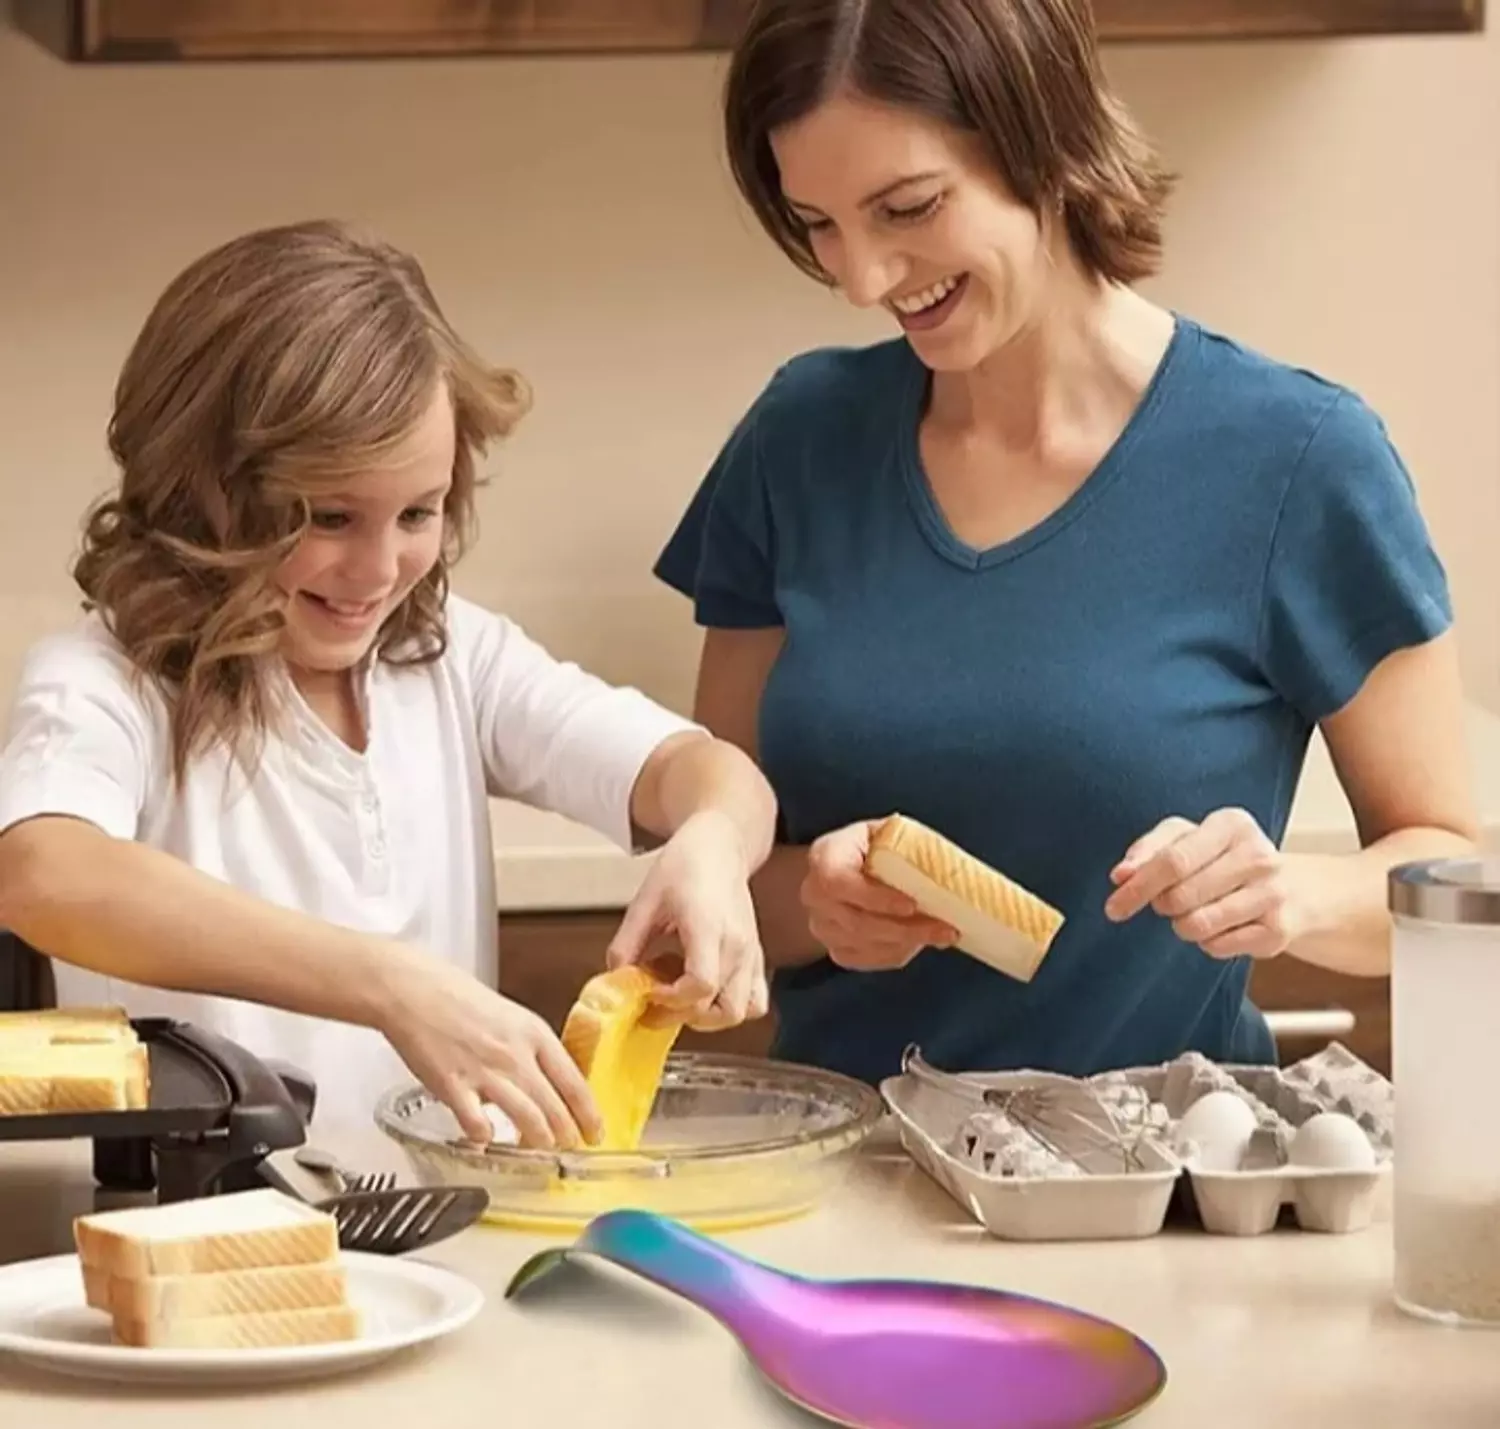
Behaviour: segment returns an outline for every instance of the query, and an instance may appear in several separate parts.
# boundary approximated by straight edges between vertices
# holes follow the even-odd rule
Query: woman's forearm
[[[1475,842],[1458,833],[1438,828],[1413,828],[1394,832],[1354,854],[1287,854],[1286,861],[1308,910],[1307,925],[1292,941],[1286,951],[1297,959],[1338,972],[1356,976],[1384,976],[1390,973],[1390,922],[1386,879],[1391,868],[1404,862],[1471,855]]]
[[[421,954],[397,943],[367,936],[255,899],[161,851],[108,836],[93,826],[70,818],[46,817],[19,824],[0,836],[0,924],[45,955],[103,975],[147,986],[233,997],[311,1015],[375,1027],[383,1027],[392,995],[390,982],[401,967]]]

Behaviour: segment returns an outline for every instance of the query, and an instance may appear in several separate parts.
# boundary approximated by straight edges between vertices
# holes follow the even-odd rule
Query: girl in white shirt
[[[450,1106],[469,1137],[489,1139],[486,1103],[501,1109],[528,1145],[575,1145],[598,1135],[597,1111],[577,1069],[543,1019],[497,994],[497,914],[487,797],[508,796],[565,814],[631,849],[666,840],[606,955],[611,965],[644,959],[673,933],[684,967],[662,994],[670,1015],[709,1029],[765,1014],[765,972],[747,885],[773,840],[774,797],[753,764],[736,749],[644,698],[551,657],[510,621],[448,593],[448,574],[470,534],[478,457],[523,416],[529,395],[517,374],[485,366],[448,324],[411,257],[333,223],[306,223],[251,233],[202,256],[170,284],[150,315],[120,375],[109,436],[120,484],[89,516],[74,574],[88,601],[80,624],[35,646],[20,674],[0,763],[0,924],[55,960],[60,1003],[120,1003],[134,1015],[178,1016],[312,1075],[320,1118],[367,1120],[381,1091],[412,1074]]]

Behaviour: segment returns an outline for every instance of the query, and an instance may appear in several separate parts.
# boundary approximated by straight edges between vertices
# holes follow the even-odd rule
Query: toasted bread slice
[[[12,1039],[0,1038],[0,1115],[34,1115],[139,1109],[148,1105],[150,1077],[148,1048],[138,1042],[91,1043],[54,1043],[18,1036]]]
[[[1032,979],[1064,922],[1063,915],[1040,898],[971,855],[950,840],[908,816],[896,814],[884,820],[873,833],[864,869],[870,876],[911,896],[923,913],[953,927],[959,934],[957,947],[995,969],[1026,983]]]
[[[47,1115],[52,1111],[53,1074],[47,1069],[30,1070],[0,1067],[0,1117]],[[90,1091],[103,1105],[98,1109],[118,1109],[111,1101],[118,1095],[118,1108],[123,1109],[124,1101],[123,1080],[110,1078],[103,1086],[91,1086]]]
[[[138,1277],[116,1276],[97,1266],[83,1266],[86,1303],[131,1323],[232,1314],[260,1314],[337,1306],[347,1303],[347,1273],[340,1262],[322,1262],[194,1274]]]
[[[651,992],[659,984],[651,973],[633,964],[594,976],[584,985],[565,1022],[560,1039],[579,1067],[596,1099],[604,1126],[599,1150],[633,1150],[638,1147],[654,1105],[669,1054],[681,1030],[681,1022],[664,1017],[642,1020],[652,1007]]]
[[[139,1321],[116,1316],[113,1335],[118,1344],[136,1347],[186,1349],[253,1349],[327,1343],[357,1339],[362,1330],[361,1316],[355,1308],[347,1305],[245,1314],[231,1314]]]
[[[125,1009],[113,1006],[67,1007],[0,1013],[0,1045],[13,1037],[27,1037],[55,1043],[134,1042],[139,1040]]]
[[[113,1277],[138,1279],[150,1276],[184,1275],[334,1261],[338,1255],[338,1231],[333,1216],[269,1187],[178,1202],[97,1212],[77,1217],[72,1226],[80,1262]]]

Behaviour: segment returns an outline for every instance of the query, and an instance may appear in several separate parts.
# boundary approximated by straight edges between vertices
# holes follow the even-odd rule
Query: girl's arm
[[[493,1103],[509,1116],[527,1145],[573,1145],[599,1135],[598,1111],[576,1066],[543,1020],[428,952],[391,940],[356,932],[259,900],[148,846],[113,837],[79,818],[42,815],[14,825],[0,836],[0,923],[41,953],[107,976],[143,985],[231,997],[373,1028],[383,1034],[418,1078],[452,1109],[467,1135],[484,1144],[492,1134],[481,1104]]]

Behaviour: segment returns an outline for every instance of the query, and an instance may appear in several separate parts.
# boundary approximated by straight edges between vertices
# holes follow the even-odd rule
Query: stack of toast
[[[122,1008],[102,1007],[0,1013],[0,1117],[135,1110],[148,1107],[150,1092],[149,1054]]]
[[[349,1302],[346,1272],[340,1258],[335,1218],[270,1187],[181,1202],[98,1212],[74,1219],[74,1236],[88,1305],[111,1315],[114,1343],[128,1346],[179,1349],[250,1349],[327,1343],[358,1338],[363,1327],[359,1311]]]

